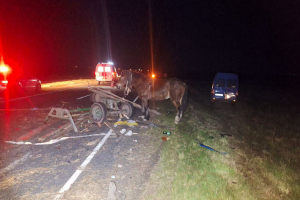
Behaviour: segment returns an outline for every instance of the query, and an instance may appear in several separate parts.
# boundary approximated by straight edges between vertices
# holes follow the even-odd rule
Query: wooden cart
[[[105,120],[107,115],[114,116],[121,115],[119,114],[126,116],[124,117],[130,118],[133,116],[134,112],[134,103],[129,101],[114,94],[107,90],[97,87],[89,87],[88,90],[94,93],[90,94],[90,98],[93,103],[91,107],[90,112],[92,116],[94,122],[100,123],[104,121]],[[140,106],[137,103],[136,105]]]

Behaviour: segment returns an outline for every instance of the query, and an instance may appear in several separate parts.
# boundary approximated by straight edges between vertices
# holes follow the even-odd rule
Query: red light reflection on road
[[[5,89],[4,94],[4,131],[4,140],[6,141],[11,139],[11,130],[12,122],[11,113],[14,109],[15,108],[11,108],[10,102],[14,100],[19,100],[17,99],[11,99],[11,95],[9,91]],[[29,96],[25,96],[27,97],[21,97],[23,104],[26,102],[30,105],[30,108],[35,108],[35,107],[32,101]],[[26,93],[25,92],[20,90],[19,93],[19,94],[26,95]],[[25,102],[24,101],[25,99]]]
[[[4,140],[7,141],[9,139],[10,133],[9,129],[10,125],[10,109],[9,111],[10,107],[9,97],[9,93],[6,89],[4,92],[5,105],[5,109],[6,109],[8,110],[5,110],[4,119]]]

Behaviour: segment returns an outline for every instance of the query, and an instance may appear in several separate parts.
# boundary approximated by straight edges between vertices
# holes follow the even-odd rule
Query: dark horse
[[[125,86],[124,92],[126,96],[132,89],[134,87],[139,97],[142,101],[142,111],[144,118],[148,120],[150,117],[148,100],[162,100],[170,98],[177,110],[177,112],[174,123],[177,124],[181,119],[185,110],[187,109],[187,95],[188,89],[186,84],[176,78],[172,78],[167,80],[152,80],[145,75],[141,73],[134,72],[130,70],[123,70],[120,78],[116,85],[120,88]]]

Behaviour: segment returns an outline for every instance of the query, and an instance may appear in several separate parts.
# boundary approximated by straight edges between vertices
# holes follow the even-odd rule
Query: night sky
[[[292,0],[284,1],[242,1],[217,1],[213,0],[205,1],[181,1],[151,0],[152,11],[154,68],[158,70],[163,70],[174,76],[182,77],[211,74],[218,72],[232,72],[244,75],[263,74],[277,75],[288,74],[299,74],[300,33],[300,2]],[[84,75],[93,77],[95,65],[99,62],[107,62],[110,56],[117,67],[124,69],[131,68],[151,68],[150,34],[149,23],[149,5],[147,0],[136,0],[124,1],[108,0],[105,5],[101,0],[54,0],[50,1],[30,0],[13,0],[9,1],[1,0],[0,9],[0,50],[6,63],[15,68],[21,68],[37,75],[43,79],[49,79],[60,76],[67,78],[73,75]]]

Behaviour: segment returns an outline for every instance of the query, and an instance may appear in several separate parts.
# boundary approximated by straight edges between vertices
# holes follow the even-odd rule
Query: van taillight
[[[212,89],[211,92],[211,94],[215,94],[214,89]]]

